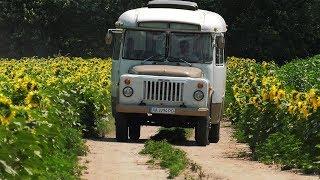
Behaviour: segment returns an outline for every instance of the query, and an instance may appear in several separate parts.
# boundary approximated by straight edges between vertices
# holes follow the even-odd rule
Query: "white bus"
[[[140,139],[140,129],[142,125],[153,126],[195,128],[195,139],[198,145],[205,146],[211,142],[216,144],[219,140],[220,121],[222,117],[225,92],[226,72],[224,49],[225,43],[224,39],[227,28],[225,21],[221,16],[213,12],[199,9],[196,3],[192,2],[172,0],[155,0],[149,2],[146,7],[130,10],[123,13],[116,23],[116,29],[109,29],[106,38],[106,43],[113,46],[112,67],[112,104],[116,127],[116,138],[120,143],[129,139],[136,140]]]

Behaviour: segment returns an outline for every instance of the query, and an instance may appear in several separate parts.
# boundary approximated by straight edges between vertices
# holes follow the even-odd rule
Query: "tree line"
[[[145,6],[148,0],[2,0],[0,3],[0,57],[11,57],[18,58],[28,56],[36,56],[43,57],[52,56],[57,54],[74,56],[91,57],[107,57],[111,54],[107,49],[104,43],[104,37],[108,28],[113,28],[117,19],[124,11],[135,8]],[[242,57],[248,57],[258,59],[271,59],[281,63],[285,60],[289,60],[298,57],[304,57],[313,55],[320,52],[320,0],[214,0],[196,0],[200,8],[216,12],[223,16],[228,24],[227,41],[227,54]]]

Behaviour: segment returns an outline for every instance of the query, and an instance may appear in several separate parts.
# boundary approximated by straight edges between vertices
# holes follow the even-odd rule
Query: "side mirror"
[[[105,41],[107,45],[111,45],[112,43],[113,37],[112,33],[109,32],[106,34]]]
[[[225,48],[225,38],[222,36],[218,36],[216,40],[217,46],[218,48],[223,49]]]

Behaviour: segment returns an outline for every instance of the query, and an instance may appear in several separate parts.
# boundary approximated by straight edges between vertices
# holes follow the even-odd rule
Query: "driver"
[[[187,40],[184,40],[180,41],[180,58],[184,58],[185,60],[189,60],[194,61],[198,60],[198,58],[195,54],[190,52],[190,46],[188,41]]]

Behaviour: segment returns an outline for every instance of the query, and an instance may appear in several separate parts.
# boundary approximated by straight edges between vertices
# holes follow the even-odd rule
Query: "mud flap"
[[[221,121],[223,114],[223,109],[224,103],[212,103],[211,106],[211,124],[217,124]]]

